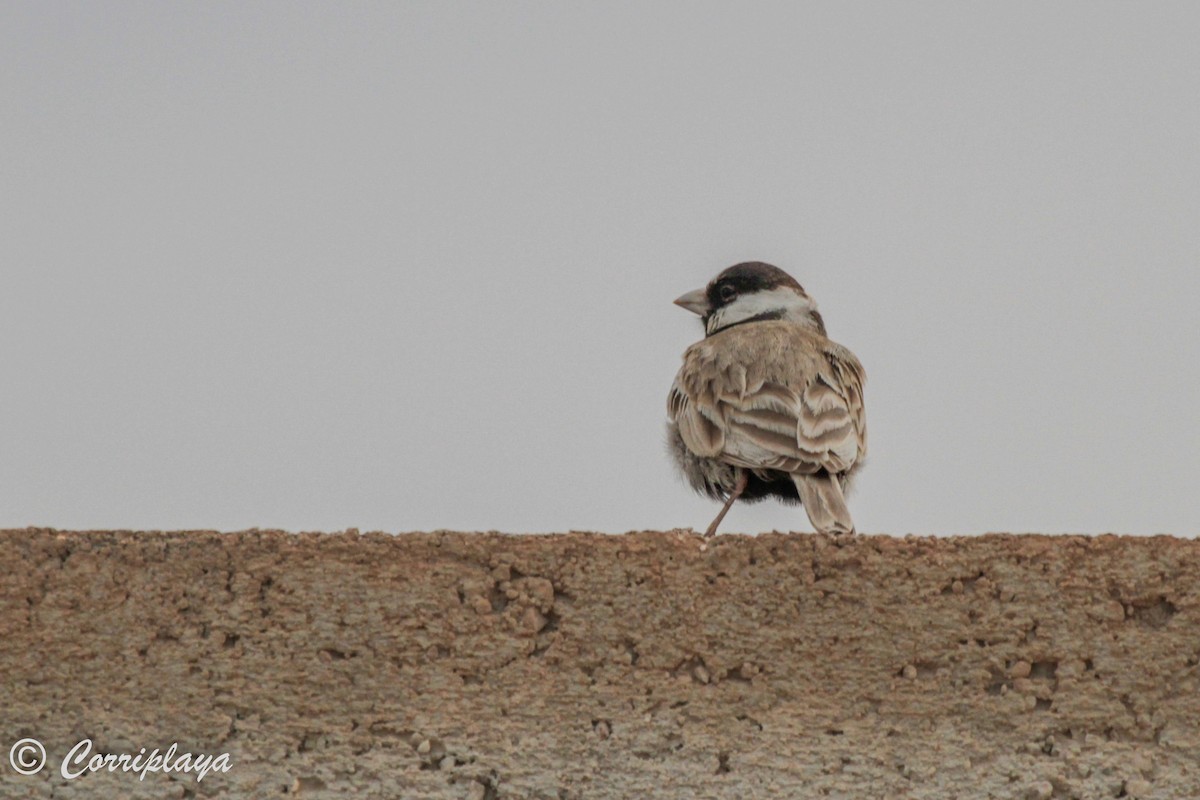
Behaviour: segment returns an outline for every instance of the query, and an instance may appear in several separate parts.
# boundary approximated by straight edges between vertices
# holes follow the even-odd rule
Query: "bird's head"
[[[710,336],[735,325],[770,320],[783,320],[808,326],[825,336],[825,326],[814,302],[795,279],[779,268],[762,262],[744,262],[725,269],[704,288],[687,293],[673,301],[678,305],[700,316],[705,326],[706,336]]]

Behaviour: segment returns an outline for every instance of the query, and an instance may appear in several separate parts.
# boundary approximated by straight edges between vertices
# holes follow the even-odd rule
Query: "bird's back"
[[[866,428],[862,397],[863,369],[857,358],[847,349],[806,326],[784,321],[764,321],[729,328],[692,345],[685,353],[669,402],[670,417],[681,425],[684,442],[700,456],[721,458],[741,467],[779,469],[790,472],[824,469],[834,473],[849,472],[866,454]]]

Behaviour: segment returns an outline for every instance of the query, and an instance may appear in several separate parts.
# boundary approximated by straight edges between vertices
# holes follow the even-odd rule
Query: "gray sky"
[[[0,7],[0,526],[184,528],[604,530],[706,526],[717,509],[678,481],[663,448],[666,393],[684,348],[702,334],[697,319],[670,302],[737,260],[767,260],[789,270],[818,301],[832,335],[864,361],[871,454],[850,501],[860,532],[952,534],[1003,530],[1196,534],[1200,528],[1200,13],[1194,3],[354,3],[4,3]],[[801,509],[769,503],[734,509],[724,530],[810,529]]]

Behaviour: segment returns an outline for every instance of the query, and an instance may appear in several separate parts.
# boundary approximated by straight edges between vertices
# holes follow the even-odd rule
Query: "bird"
[[[868,447],[863,392],[866,371],[851,350],[829,339],[816,303],[793,277],[780,268],[763,262],[743,262],[723,270],[706,287],[682,295],[673,302],[701,317],[706,337],[687,348],[667,398],[667,446],[680,472],[695,491],[725,503],[704,536],[713,537],[734,501],[754,502],[773,497],[790,504],[801,503],[814,529],[823,534],[854,534],[855,528],[845,497],[850,479],[863,464]]]

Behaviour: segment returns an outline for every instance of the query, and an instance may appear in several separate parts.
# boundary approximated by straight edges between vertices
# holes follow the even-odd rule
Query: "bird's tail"
[[[826,534],[853,534],[855,530],[838,477],[823,470],[815,474],[796,474],[792,476],[804,507],[813,526],[818,532]]]

